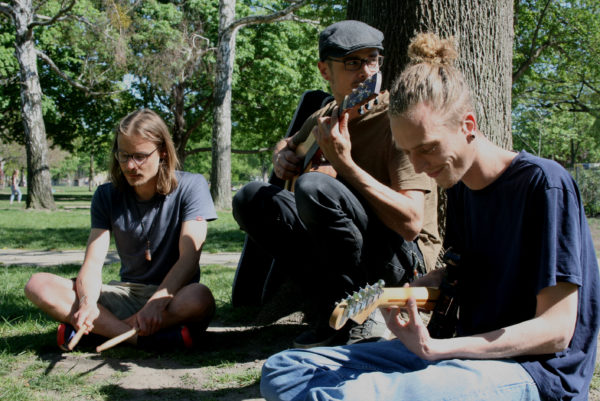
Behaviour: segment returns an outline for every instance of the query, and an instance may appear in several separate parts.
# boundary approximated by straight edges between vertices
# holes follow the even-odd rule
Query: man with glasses
[[[268,297],[269,290],[290,277],[295,286],[306,294],[303,298],[314,302],[316,310],[312,328],[296,338],[293,345],[305,348],[336,343],[349,343],[386,336],[384,319],[368,319],[365,324],[336,332],[327,325],[335,302],[364,284],[383,279],[390,285],[401,285],[434,268],[440,245],[437,223],[437,193],[433,181],[423,174],[416,174],[406,156],[394,147],[387,113],[389,96],[385,91],[364,114],[343,120],[349,126],[349,136],[316,136],[324,156],[335,172],[331,175],[315,172],[302,173],[296,181],[294,192],[261,182],[252,182],[243,187],[234,197],[233,213],[238,223],[251,239],[273,256],[275,261],[268,277],[263,298]],[[297,155],[297,138],[304,138],[316,128],[318,117],[330,115],[358,85],[377,72],[383,63],[383,34],[377,29],[358,21],[342,21],[327,27],[319,36],[319,71],[328,84],[335,100],[308,118],[298,133],[277,143],[273,155],[274,174],[287,181],[301,173],[303,158]]]
[[[211,291],[199,282],[200,273],[199,262],[202,246],[206,238],[207,222],[217,218],[206,180],[201,175],[177,171],[178,160],[171,137],[163,120],[151,110],[143,109],[130,114],[122,120],[116,130],[110,175],[112,182],[99,186],[94,195],[91,207],[92,224],[83,264],[75,280],[71,280],[48,273],[35,273],[25,287],[25,294],[34,304],[60,322],[57,337],[59,347],[67,352],[70,340],[79,329],[99,335],[105,340],[135,329],[136,334],[127,341],[144,349],[163,350],[192,346],[196,334],[204,331],[214,313],[215,305]],[[102,269],[109,246],[112,233],[121,262],[120,280],[102,285]]]

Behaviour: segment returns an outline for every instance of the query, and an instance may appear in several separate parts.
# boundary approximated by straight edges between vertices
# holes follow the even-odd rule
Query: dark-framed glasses
[[[361,69],[363,65],[367,65],[370,70],[375,70],[381,67],[383,63],[383,56],[379,55],[366,58],[350,58],[341,60],[337,59],[329,58],[329,60],[337,62],[343,63],[346,71],[357,71]]]
[[[129,154],[125,152],[121,151],[116,151],[114,154],[115,158],[118,162],[123,164],[127,163],[130,158],[135,162],[137,166],[142,165],[147,159],[150,156],[159,148],[157,146],[152,152],[148,153],[140,153],[140,152]]]

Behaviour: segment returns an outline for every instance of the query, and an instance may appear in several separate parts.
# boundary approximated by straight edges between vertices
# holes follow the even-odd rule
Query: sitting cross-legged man
[[[171,136],[163,120],[151,110],[143,109],[124,117],[117,128],[113,146],[113,156],[110,174],[112,182],[99,186],[93,197],[91,209],[91,227],[83,264],[75,280],[71,280],[49,273],[35,273],[25,286],[25,293],[34,304],[61,323],[58,330],[58,344],[64,351],[76,331],[83,329],[86,334],[93,333],[105,338],[112,338],[127,332],[136,332],[127,341],[144,349],[165,350],[192,346],[196,335],[203,332],[214,314],[215,304],[211,291],[199,281],[200,274],[199,263],[201,251],[207,232],[207,222],[217,218],[206,180],[202,175],[177,171],[178,160]],[[102,284],[102,268],[109,248],[111,232],[121,261],[120,280]]]

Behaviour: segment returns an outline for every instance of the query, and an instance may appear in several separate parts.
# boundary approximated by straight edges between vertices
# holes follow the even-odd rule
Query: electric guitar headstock
[[[376,284],[365,286],[337,303],[330,317],[329,326],[339,331],[349,319],[361,325],[375,309],[379,307],[384,307],[397,306],[404,307],[410,297],[414,297],[418,308],[429,310],[434,308],[440,293],[439,289],[427,287],[402,287],[384,288],[385,284],[383,280],[379,280]]]

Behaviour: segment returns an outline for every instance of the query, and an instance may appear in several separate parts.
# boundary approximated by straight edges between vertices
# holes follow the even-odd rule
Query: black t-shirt
[[[471,191],[461,182],[448,190],[447,230],[445,242],[461,255],[459,274],[459,298],[460,306],[458,335],[471,335],[491,331],[533,318],[535,314],[537,294],[545,287],[554,286],[558,282],[569,282],[578,286],[578,316],[574,335],[567,349],[556,354],[515,357],[530,374],[536,383],[543,399],[580,400],[587,399],[588,387],[594,371],[597,339],[600,315],[598,300],[599,282],[598,265],[589,228],[576,184],[568,172],[556,163],[521,152],[498,179],[482,190]]]

